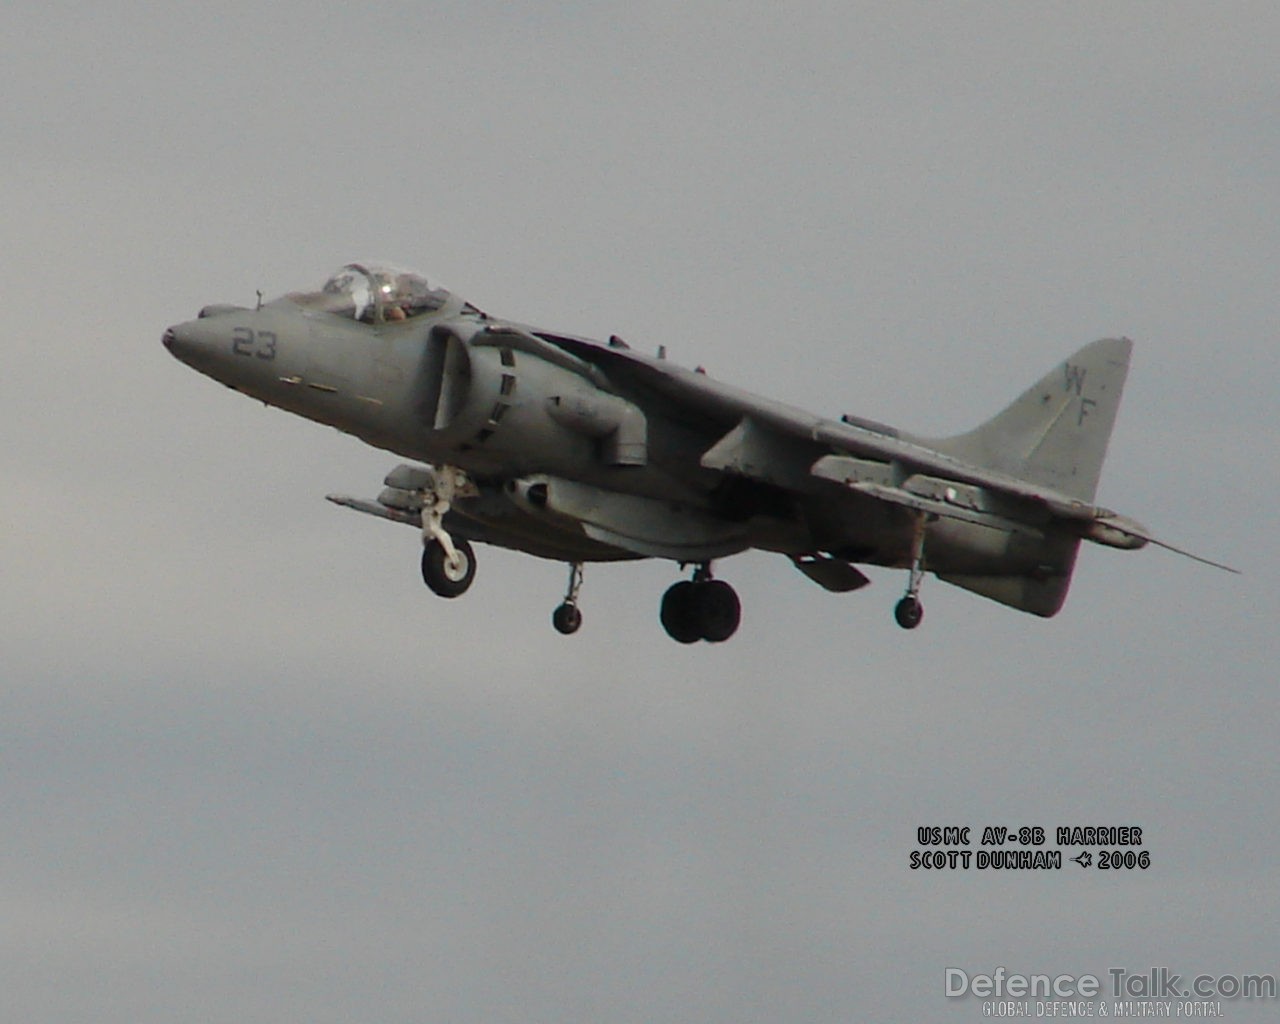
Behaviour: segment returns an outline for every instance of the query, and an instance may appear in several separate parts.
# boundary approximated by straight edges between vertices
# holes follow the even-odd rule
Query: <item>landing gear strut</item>
[[[581,562],[571,563],[567,593],[563,603],[556,608],[552,617],[553,626],[560,634],[569,635],[575,633],[581,626],[583,616],[577,605],[578,596],[583,582],[583,568]]]
[[[690,644],[700,640],[718,644],[728,639],[737,631],[741,615],[740,602],[736,593],[728,583],[711,578],[710,564],[700,565],[692,580],[679,581],[664,593],[660,610],[660,619],[666,632],[679,643]]]
[[[912,544],[910,572],[906,595],[894,607],[894,615],[898,625],[907,630],[916,628],[923,619],[923,607],[918,597],[924,574],[924,551],[925,529],[927,520],[925,515],[921,514],[915,517],[915,526]]]

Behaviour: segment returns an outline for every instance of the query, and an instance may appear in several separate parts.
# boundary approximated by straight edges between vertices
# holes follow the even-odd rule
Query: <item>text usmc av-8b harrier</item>
[[[741,611],[735,590],[711,572],[715,561],[753,547],[779,553],[830,592],[853,591],[870,582],[855,563],[908,569],[907,591],[894,610],[898,623],[909,630],[921,622],[920,584],[925,573],[1022,611],[1051,617],[1065,599],[1081,539],[1128,550],[1159,542],[1138,522],[1092,504],[1127,370],[1132,343],[1122,338],[1095,341],[1061,363],[991,420],[960,436],[929,441],[847,415],[836,422],[754,395],[630,348],[616,336],[604,344],[494,318],[420,275],[377,264],[349,264],[313,292],[291,294],[253,309],[217,304],[163,334],[166,348],[188,365],[251,397],[347,432],[420,464],[396,466],[374,502],[332,495],[333,502],[422,529],[424,582],[438,595],[454,598],[467,590],[476,570],[472,541],[494,544],[569,564],[569,590],[552,618],[561,633],[575,632],[583,619],[577,605],[583,562],[662,557],[693,571],[662,596],[660,614],[665,631],[682,643],[725,640],[737,630]]]

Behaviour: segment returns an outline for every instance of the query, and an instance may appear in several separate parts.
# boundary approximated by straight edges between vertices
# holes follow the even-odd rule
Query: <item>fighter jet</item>
[[[410,461],[391,470],[376,500],[328,495],[337,504],[421,530],[423,581],[439,596],[454,599],[469,589],[477,569],[473,543],[493,544],[568,564],[568,587],[551,619],[562,634],[578,631],[583,563],[647,558],[668,559],[685,575],[660,598],[660,622],[678,643],[725,642],[740,626],[740,598],[716,572],[720,559],[754,548],[778,553],[818,585],[833,593],[858,590],[870,582],[859,563],[907,570],[906,592],[893,609],[898,625],[911,630],[922,622],[921,583],[926,574],[1020,611],[1049,618],[1063,606],[1081,540],[1130,551],[1152,543],[1207,562],[1157,539],[1140,523],[1093,503],[1128,368],[1132,343],[1123,337],[1092,342],[1056,366],[992,419],[959,436],[928,440],[850,414],[831,420],[736,388],[612,337],[603,343],[490,316],[426,276],[387,265],[352,262],[315,289],[253,306],[212,305],[163,333],[163,345],[183,363],[250,397],[351,434]]]

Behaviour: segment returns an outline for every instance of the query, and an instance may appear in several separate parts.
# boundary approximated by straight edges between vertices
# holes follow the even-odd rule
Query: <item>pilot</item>
[[[392,271],[384,271],[382,275],[384,300],[383,319],[388,322],[399,322],[410,318],[417,312],[413,287],[414,275],[407,273],[396,273]]]
[[[444,297],[442,290],[433,288],[424,277],[411,272],[404,272],[398,275],[396,283],[396,298],[404,308],[409,318],[438,309],[443,305]]]

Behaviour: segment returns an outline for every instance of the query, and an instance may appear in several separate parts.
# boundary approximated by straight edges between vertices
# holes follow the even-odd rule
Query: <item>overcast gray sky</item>
[[[1179,973],[1280,973],[1277,762],[1277,277],[1280,260],[1280,15],[1272,3],[649,3],[77,4],[17,2],[0,45],[5,370],[0,375],[0,1016],[22,1022],[475,1022],[976,1020],[981,1004],[943,998],[943,968],[1077,974],[1166,966]],[[671,565],[587,567],[584,631],[567,640],[550,629],[564,567],[485,548],[473,591],[444,603],[421,587],[415,533],[328,506],[325,492],[375,493],[394,458],[220,388],[167,357],[160,332],[204,305],[314,286],[339,264],[364,256],[421,267],[492,313],[598,337],[615,333],[736,384],[833,415],[849,410],[929,435],[974,425],[1080,344],[1113,333],[1135,338],[1135,358],[1099,498],[1177,542],[1247,569],[1236,578],[1158,551],[1085,550],[1066,610],[1047,622],[927,581],[923,628],[906,635],[891,622],[905,574],[879,571],[865,592],[827,595],[777,557],[749,554],[722,564],[745,604],[742,632],[722,647],[670,643],[655,618]],[[911,872],[917,825],[1140,824],[1153,866],[1133,872]],[[1230,1020],[1274,1019],[1275,1001],[1225,1006]]]

